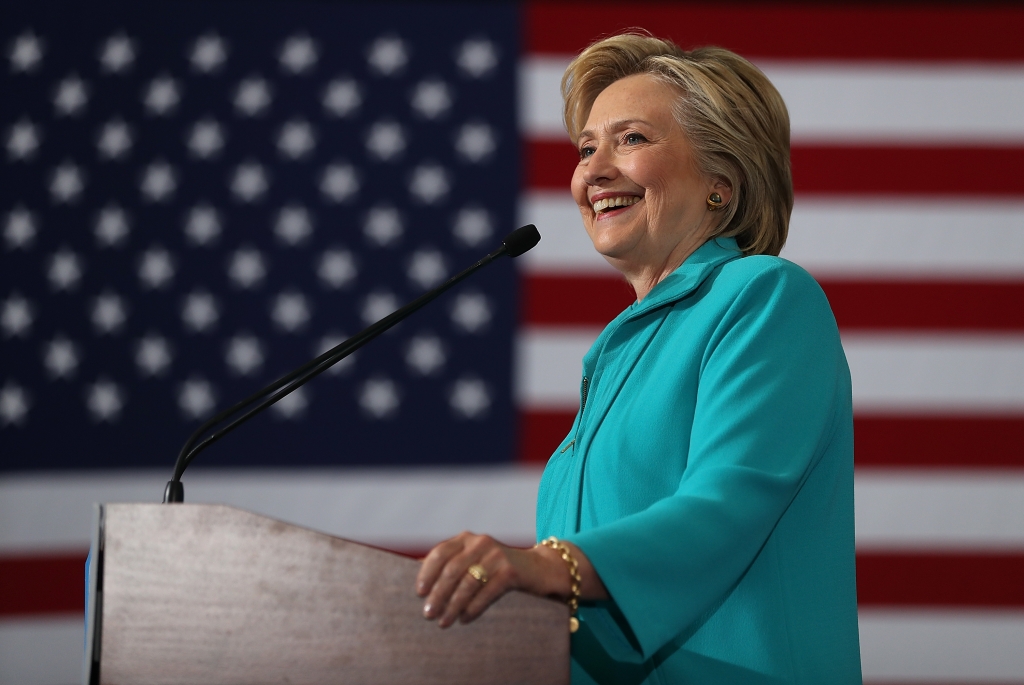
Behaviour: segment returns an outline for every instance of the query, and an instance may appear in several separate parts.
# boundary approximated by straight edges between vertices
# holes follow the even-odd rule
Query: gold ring
[[[474,564],[467,569],[468,574],[483,585],[485,585],[488,581],[488,575],[485,569],[479,564]]]

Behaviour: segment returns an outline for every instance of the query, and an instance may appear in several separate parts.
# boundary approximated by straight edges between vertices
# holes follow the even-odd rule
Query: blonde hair
[[[561,80],[565,127],[574,141],[585,124],[597,95],[613,82],[632,75],[648,74],[681,90],[674,115],[688,137],[698,170],[708,178],[721,179],[732,188],[732,199],[720,211],[722,215],[712,237],[734,236],[744,253],[778,255],[786,241],[793,200],[790,160],[790,128],[788,112],[780,93],[757,67],[735,53],[719,47],[705,47],[686,52],[671,42],[632,32],[603,39],[590,45],[572,61]]]

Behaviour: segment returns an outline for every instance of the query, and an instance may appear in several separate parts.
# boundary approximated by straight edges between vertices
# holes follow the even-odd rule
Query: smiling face
[[[731,199],[731,189],[721,182],[705,178],[697,171],[689,142],[672,113],[680,92],[648,74],[626,77],[611,84],[597,96],[585,126],[577,141],[581,159],[572,179],[572,192],[581,212],[586,229],[597,251],[627,277],[640,299],[707,239],[716,223],[717,213],[708,211],[707,198],[711,192],[719,192],[725,204]]]

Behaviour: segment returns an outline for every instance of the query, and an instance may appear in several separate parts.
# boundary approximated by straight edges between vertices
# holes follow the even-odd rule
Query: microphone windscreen
[[[517,229],[508,235],[505,239],[503,243],[508,255],[513,258],[520,256],[537,245],[541,238],[538,229],[532,224],[528,224]]]

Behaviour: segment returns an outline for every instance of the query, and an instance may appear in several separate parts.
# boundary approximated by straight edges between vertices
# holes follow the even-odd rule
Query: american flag
[[[778,86],[791,110],[796,201],[786,257],[808,268],[823,285],[839,321],[855,384],[858,579],[864,672],[867,682],[1024,682],[1024,201],[1024,11],[1015,8],[815,6],[550,4],[468,6],[154,2],[143,5],[100,3],[4,7],[0,159],[0,336],[0,682],[55,683],[77,680],[81,639],[81,574],[91,501],[157,501],[179,444],[202,416],[280,374],[473,261],[518,223],[537,223],[543,242],[516,264],[497,264],[360,352],[356,359],[210,449],[184,477],[187,500],[227,502],[358,540],[414,552],[466,527],[528,545],[539,468],[569,427],[577,405],[580,358],[601,327],[629,302],[629,291],[590,246],[567,188],[576,156],[561,127],[558,79],[572,55],[599,36],[638,26],[688,47],[716,43],[754,60]]]

